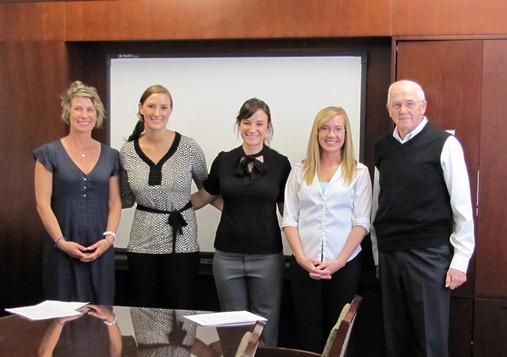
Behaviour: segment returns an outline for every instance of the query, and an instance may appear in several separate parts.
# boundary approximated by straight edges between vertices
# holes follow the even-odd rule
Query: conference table
[[[106,357],[126,356],[149,357],[169,356],[228,357],[235,355],[242,338],[247,331],[252,331],[255,323],[227,326],[203,326],[184,317],[208,312],[200,311],[115,306],[103,308],[112,310],[117,318],[115,326],[108,326],[102,320],[85,313],[76,317],[65,318],[62,325],[62,319],[37,320],[33,321],[17,315],[11,315],[0,318],[0,356],[13,357],[54,356],[77,357],[81,356]]]

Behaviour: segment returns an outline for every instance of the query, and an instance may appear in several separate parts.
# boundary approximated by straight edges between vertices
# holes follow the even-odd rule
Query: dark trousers
[[[446,274],[452,257],[450,247],[446,245],[441,247],[398,251],[379,251],[379,269],[383,308],[386,349],[388,357],[424,356],[429,357],[448,357],[449,310],[450,302],[450,290],[445,287]]]
[[[200,261],[198,252],[193,253],[159,254],[150,254],[128,253],[128,263],[136,299],[136,305],[142,307],[150,307],[184,309],[194,309],[195,288],[197,277],[197,273]]]
[[[344,267],[333,274],[331,280],[315,280],[309,277],[308,272],[299,265],[294,256],[291,257],[290,270],[290,281],[296,326],[297,348],[322,353],[331,329],[336,323],[344,304],[350,303],[357,292],[361,270],[361,253],[352,260],[348,262]]]

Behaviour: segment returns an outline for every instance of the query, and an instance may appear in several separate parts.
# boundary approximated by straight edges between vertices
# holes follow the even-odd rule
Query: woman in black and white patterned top
[[[170,130],[166,126],[173,109],[172,97],[167,89],[159,85],[148,87],[140,99],[138,116],[139,120],[134,131],[120,151],[122,204],[124,208],[131,207],[137,203],[131,230],[128,248],[128,260],[138,306],[153,307],[191,308],[199,263],[199,247],[197,241],[197,228],[195,212],[190,203],[190,197],[192,180],[199,189],[207,176],[207,170],[204,153],[198,144],[192,139]]]

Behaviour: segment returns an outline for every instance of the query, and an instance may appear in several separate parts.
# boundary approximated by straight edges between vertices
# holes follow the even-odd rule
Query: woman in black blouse
[[[269,319],[260,342],[265,345],[276,346],[278,335],[278,325],[283,283],[284,265],[281,236],[276,210],[277,204],[281,215],[283,208],[285,183],[291,168],[288,158],[280,154],[265,144],[273,133],[269,105],[258,99],[252,97],[243,104],[236,119],[236,125],[244,143],[240,146],[228,152],[221,152],[213,162],[209,176],[200,191],[192,195],[192,204],[196,210],[220,196],[223,202],[212,204],[223,209],[214,244],[215,250],[213,271],[222,311],[247,310]]]

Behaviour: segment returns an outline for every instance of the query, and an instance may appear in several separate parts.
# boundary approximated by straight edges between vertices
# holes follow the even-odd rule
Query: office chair
[[[345,357],[347,353],[348,343],[349,342],[351,333],[362,297],[356,295],[350,304],[346,304],[343,308],[335,326],[332,329],[329,335],[322,354],[298,349],[278,347],[259,347],[254,357]]]
[[[265,326],[265,322],[257,321],[252,331],[246,332],[243,337],[237,350],[235,357],[253,357],[256,353],[257,348],[259,344],[259,341]]]

